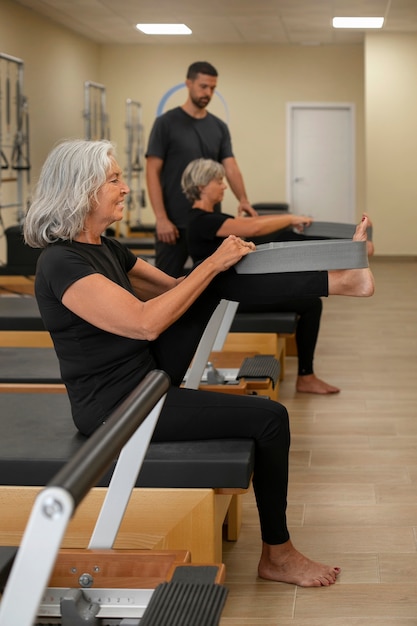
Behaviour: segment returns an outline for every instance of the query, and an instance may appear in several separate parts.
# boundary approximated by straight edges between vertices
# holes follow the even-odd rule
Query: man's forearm
[[[164,203],[161,181],[162,162],[156,159],[150,158],[147,160],[146,175],[146,179],[150,203],[156,219],[167,219],[167,214]]]
[[[248,199],[244,183],[243,177],[235,159],[227,159],[223,164],[225,168],[226,177],[232,191],[235,196],[239,202],[249,202]]]

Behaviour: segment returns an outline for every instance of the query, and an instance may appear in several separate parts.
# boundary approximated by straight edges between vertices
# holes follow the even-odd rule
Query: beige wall
[[[37,177],[41,163],[52,145],[61,137],[84,135],[83,111],[84,103],[84,80],[99,80],[99,63],[100,47],[37,15],[8,0],[0,0],[0,52],[22,59],[24,63],[24,90],[29,102],[31,128],[30,132],[34,177]]]
[[[365,49],[366,87],[366,125],[367,207],[374,217],[377,228],[378,249],[384,254],[391,255],[417,254],[417,83],[417,35],[390,35],[368,36]]]
[[[0,0],[0,52],[24,60],[24,95],[28,98],[30,125],[31,186],[26,188],[26,176],[25,181],[24,198],[29,197],[31,188],[36,181],[41,166],[47,154],[56,141],[63,137],[83,136],[84,130],[83,110],[84,104],[84,80],[99,80],[99,57],[100,47],[70,32],[8,0]],[[2,203],[11,202],[16,198],[16,184],[5,182],[2,186]],[[6,226],[16,223],[16,213],[14,209],[3,209],[2,214]],[[0,238],[0,260],[4,262],[6,258],[4,239]],[[6,66],[2,64],[0,68],[6,72]]]
[[[178,45],[168,47],[156,45],[148,46],[112,46],[103,47],[101,58],[101,78],[109,93],[109,108],[112,112],[112,135],[120,147],[125,143],[123,126],[124,102],[127,97],[142,102],[145,131],[148,136],[161,97],[172,87],[184,81],[187,66],[195,60],[209,60],[219,71],[218,90],[227,103],[234,150],[244,175],[249,197],[252,202],[286,200],[286,103],[290,101],[351,102],[355,104],[357,125],[357,185],[358,215],[364,206],[363,46],[315,47],[273,46],[200,46]],[[225,111],[220,98],[214,97],[209,109],[225,119]],[[183,89],[167,102],[167,108],[184,103],[187,93]],[[226,197],[225,209],[234,211],[236,202],[230,191]]]
[[[145,133],[147,138],[161,97],[168,89],[184,80],[185,70],[191,61],[207,59],[219,69],[218,91],[227,102],[234,149],[245,178],[250,199],[254,201],[286,200],[286,102],[354,102],[356,113],[356,159],[357,215],[367,209],[374,217],[377,254],[416,255],[415,221],[412,212],[416,196],[413,175],[416,147],[416,91],[417,37],[410,35],[392,37],[379,33],[368,38],[365,46],[326,46],[310,47],[288,46],[196,46],[179,44],[172,46],[99,46],[60,27],[9,0],[0,0],[0,52],[22,58],[25,63],[25,93],[29,102],[31,133],[32,184],[36,179],[45,155],[55,142],[65,137],[84,136],[84,81],[91,80],[105,84],[112,139],[118,144],[119,160],[124,167],[126,146],[125,107],[126,97],[142,102]],[[220,98],[215,97],[209,108],[223,118],[226,114]],[[167,102],[168,107],[183,103],[186,94],[183,89]],[[225,209],[233,211],[235,204],[230,191]],[[153,219],[149,208],[142,219]]]

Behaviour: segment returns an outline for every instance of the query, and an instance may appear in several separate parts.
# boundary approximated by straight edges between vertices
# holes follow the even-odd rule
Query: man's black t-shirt
[[[209,113],[204,118],[195,118],[186,113],[180,106],[168,111],[155,120],[150,136],[146,156],[154,156],[163,160],[163,167],[161,176],[164,204],[169,218],[180,228],[186,228],[187,212],[191,205],[183,193],[181,187],[181,178],[185,168],[193,159],[204,158],[221,162],[226,158],[233,157],[230,133],[226,124],[219,118]]]

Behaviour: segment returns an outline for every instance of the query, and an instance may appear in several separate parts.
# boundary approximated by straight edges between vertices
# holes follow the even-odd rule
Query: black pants
[[[164,332],[153,344],[153,349],[158,363],[167,363],[173,385],[180,385],[193,356],[204,329],[218,303],[222,298],[239,302],[244,306],[271,307],[270,310],[279,310],[280,304],[305,296],[305,298],[318,298],[328,295],[328,272],[302,272],[254,275],[237,274],[232,268],[220,274],[214,279],[209,287],[180,319]]]
[[[298,321],[296,331],[296,340],[298,356],[298,375],[306,375],[314,373],[314,354],[319,332],[322,309],[322,303],[320,298],[297,298],[280,303],[278,308],[272,308],[267,306],[247,305],[239,305],[239,311],[258,312],[266,312],[270,311],[283,312],[294,312],[298,314]],[[293,232],[292,228],[277,231],[261,237],[251,238],[256,245],[272,242],[289,241],[307,241],[311,239],[302,234],[298,234]]]
[[[299,317],[296,330],[296,340],[298,356],[298,375],[306,375],[314,373],[314,354],[319,332],[322,309],[322,303],[319,298],[309,297],[280,300],[279,305],[275,304],[270,305],[253,302],[239,305],[239,311],[258,312],[296,312]],[[155,250],[156,254],[155,261],[155,266],[175,278],[185,274],[184,266],[188,258],[188,252],[185,231],[180,229],[180,235],[175,245],[169,245],[157,240]],[[305,236],[296,234],[290,229],[285,229],[262,237],[252,239],[257,244],[272,241],[295,241],[306,240]]]
[[[169,275],[177,278],[184,275],[185,272],[184,267],[187,261],[189,255],[188,252],[185,230],[183,229],[179,229],[179,237],[174,245],[169,244],[156,240],[155,245],[155,266]]]
[[[284,301],[274,306],[270,305],[239,305],[238,312],[295,312],[298,316],[296,331],[295,335],[298,355],[298,375],[302,376],[314,373],[314,355],[317,342],[322,311],[322,300],[318,297],[311,297],[309,298],[296,298]]]
[[[247,302],[258,296],[265,303],[279,301],[288,287],[294,297],[305,291],[317,297],[327,295],[327,272],[311,272],[298,275],[292,274],[266,275],[245,281],[232,269],[216,277],[209,289],[204,292],[187,312],[151,345],[156,364],[170,375],[173,385],[169,391],[153,436],[153,441],[197,440],[231,438],[249,438],[255,441],[256,450],[253,483],[260,521],[262,540],[271,545],[284,543],[289,537],[286,520],[288,472],[288,457],[290,441],[289,422],[286,408],[278,402],[261,398],[191,390],[179,388],[207,322],[221,298],[234,299]]]

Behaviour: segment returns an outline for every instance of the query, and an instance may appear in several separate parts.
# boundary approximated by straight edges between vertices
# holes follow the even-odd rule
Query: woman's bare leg
[[[341,570],[339,567],[333,567],[312,561],[303,555],[295,549],[290,540],[283,544],[277,545],[270,545],[263,542],[262,552],[258,568],[258,575],[264,579],[293,584],[303,587],[315,587],[328,586],[334,584]]]
[[[374,291],[374,279],[371,271],[368,266],[367,268],[348,270],[337,270],[328,272],[329,288],[329,295],[341,295],[361,297],[369,297],[373,295]],[[367,228],[370,223],[368,216],[364,214],[361,222],[357,227],[352,241],[367,241]]]

